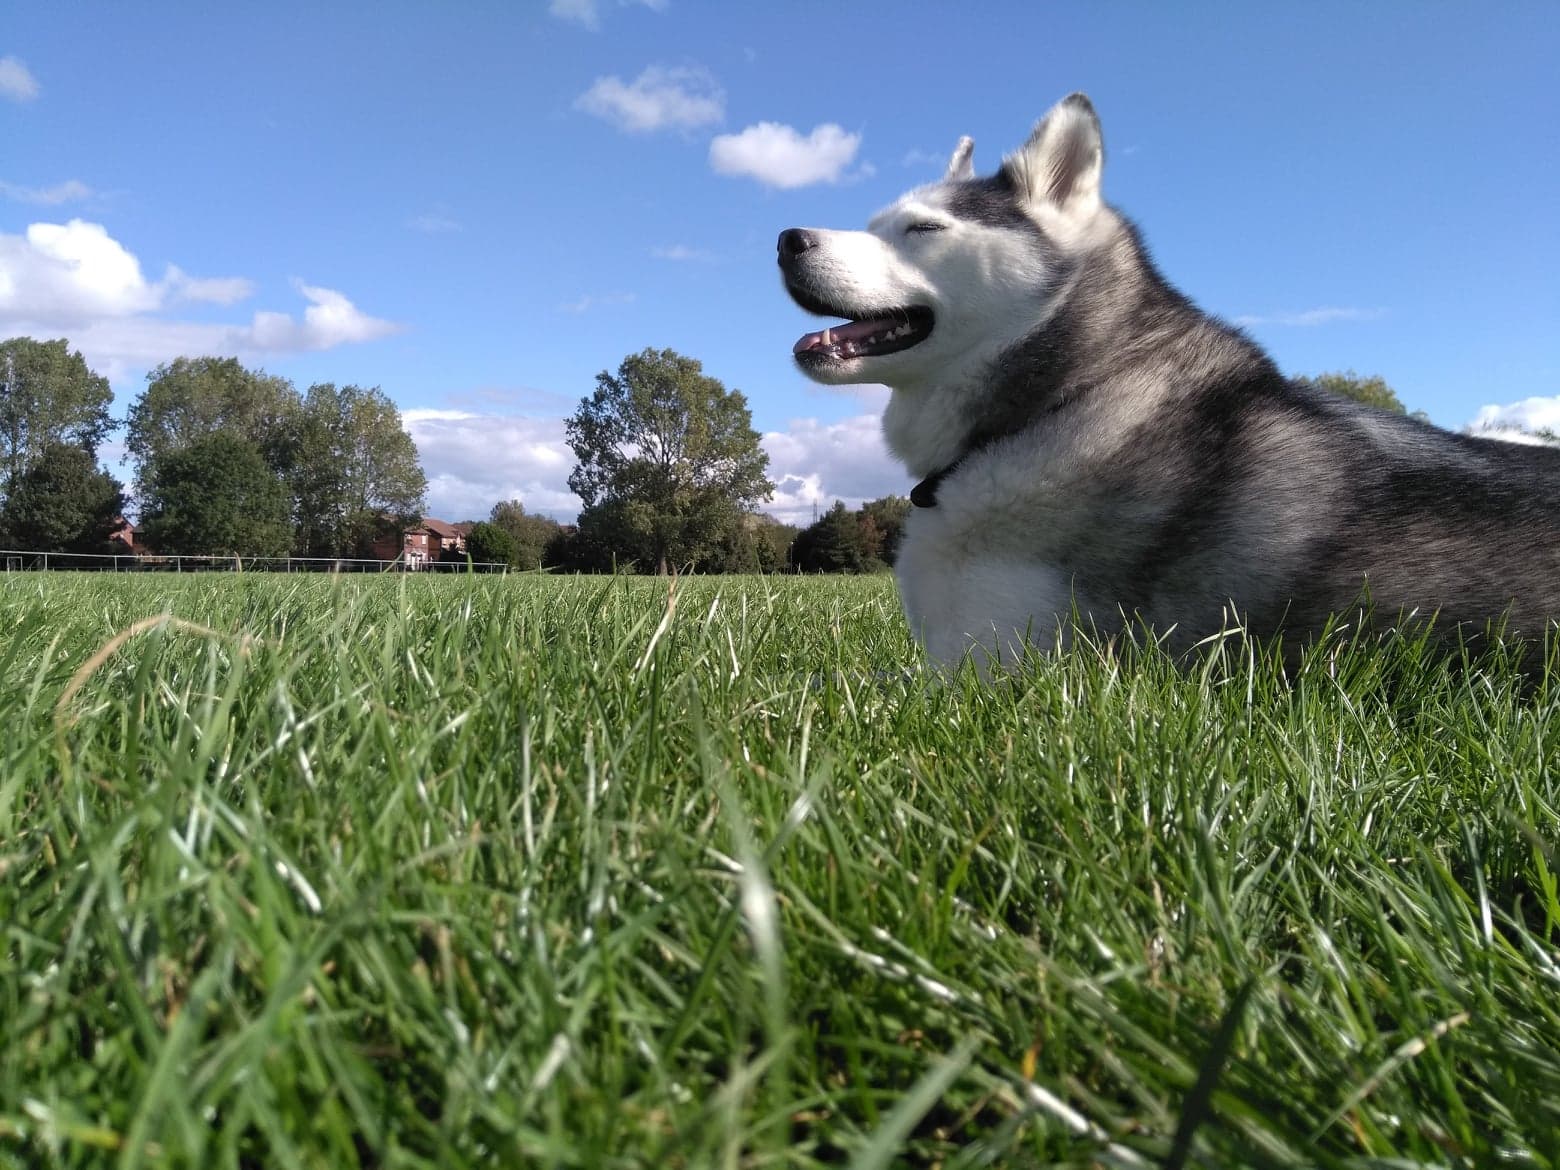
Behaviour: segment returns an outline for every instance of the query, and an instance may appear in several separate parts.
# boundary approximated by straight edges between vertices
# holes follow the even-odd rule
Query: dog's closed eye
[[[946,229],[946,224],[927,221],[910,224],[905,230],[906,234],[916,234],[940,232]]]

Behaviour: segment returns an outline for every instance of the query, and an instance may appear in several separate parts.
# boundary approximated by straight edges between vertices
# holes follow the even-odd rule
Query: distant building
[[[115,555],[141,555],[147,551],[138,541],[139,528],[122,515],[116,518],[115,524],[107,539]]]
[[[450,523],[431,517],[400,530],[386,517],[382,533],[370,544],[369,554],[376,559],[389,561],[400,560],[407,569],[416,569],[433,562],[464,557],[466,549],[466,535],[472,525]]]
[[[434,518],[424,518],[423,525],[430,535],[430,554],[433,559],[451,559],[465,556],[466,548],[466,535],[471,525],[451,524]]]

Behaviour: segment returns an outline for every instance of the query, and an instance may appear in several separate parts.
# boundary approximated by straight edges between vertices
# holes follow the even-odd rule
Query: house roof
[[[438,519],[425,517],[422,522],[422,527],[442,539],[453,539],[463,534],[459,532],[457,526]]]

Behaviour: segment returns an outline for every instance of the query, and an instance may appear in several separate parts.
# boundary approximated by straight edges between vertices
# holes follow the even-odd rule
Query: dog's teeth
[[[822,334],[822,344],[826,347],[832,344],[831,328],[826,328]]]

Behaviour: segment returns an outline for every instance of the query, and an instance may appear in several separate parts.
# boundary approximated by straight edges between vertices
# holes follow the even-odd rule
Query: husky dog
[[[1458,435],[1287,380],[1251,338],[1202,312],[1158,274],[1132,224],[1101,200],[1102,142],[1096,111],[1082,93],[1058,103],[992,177],[975,177],[970,138],[958,142],[944,179],[906,194],[856,232],[792,227],[780,234],[777,252],[786,290],[803,309],[849,321],[801,337],[793,354],[805,374],[824,384],[884,383],[893,391],[882,422],[888,446],[918,480],[896,567],[905,612],[933,659],[953,665],[975,645],[1004,658],[1033,643],[1064,644],[1074,617],[1107,636],[1144,621],[1177,652],[1220,632],[1233,617],[1254,633],[1290,632],[1292,646],[1368,595],[1378,615],[1431,617],[1440,636],[1498,621],[1517,635],[1538,635],[1560,612],[1560,451]]]

